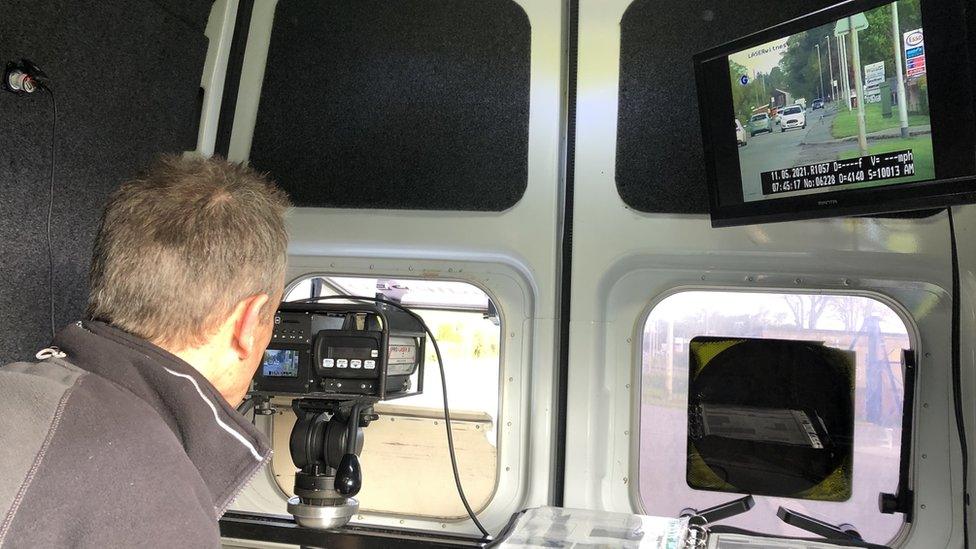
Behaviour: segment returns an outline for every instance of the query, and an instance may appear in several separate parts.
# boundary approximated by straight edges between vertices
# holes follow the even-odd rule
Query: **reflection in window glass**
[[[902,514],[884,515],[878,511],[878,493],[897,491],[904,388],[901,369],[901,350],[911,347],[906,326],[892,309],[877,300],[861,296],[693,291],[669,295],[652,310],[644,326],[642,348],[639,473],[639,492],[646,514],[675,517],[685,508],[703,509],[733,499],[736,495],[690,489],[685,480],[686,455],[689,342],[696,336],[731,336],[818,341],[835,348],[854,351],[856,356],[853,494],[846,502],[822,502],[757,496],[755,509],[721,523],[769,533],[809,537],[809,533],[786,525],[775,516],[779,505],[831,522],[853,524],[868,541],[883,543],[893,538],[904,523]]]
[[[500,328],[495,310],[485,292],[470,284],[450,281],[363,278],[357,277],[313,277],[300,282],[288,294],[285,300],[296,300],[319,295],[346,295],[375,296],[379,294],[409,306],[422,317],[436,337],[445,363],[449,402],[459,470],[467,498],[476,511],[486,507],[494,492],[497,476],[497,428],[499,401]],[[363,511],[443,518],[467,517],[458,497],[451,470],[443,419],[442,384],[433,346],[428,342],[426,349],[423,394],[377,404],[375,408],[380,418],[364,431],[364,447],[361,457],[364,479],[363,488],[358,497]],[[296,418],[285,405],[275,419],[273,467],[280,489],[289,495],[293,494],[294,470],[288,448],[288,435]]]

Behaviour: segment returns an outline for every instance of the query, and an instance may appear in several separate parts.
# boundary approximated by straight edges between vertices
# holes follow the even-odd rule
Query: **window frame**
[[[898,316],[906,328],[910,347],[917,355],[921,355],[921,340],[919,327],[906,307],[893,297],[874,289],[837,288],[826,285],[800,286],[801,279],[796,279],[797,285],[793,287],[775,286],[762,286],[687,284],[672,286],[650,299],[638,315],[632,338],[632,350],[631,387],[636,388],[631,391],[630,416],[630,432],[637,436],[631,436],[629,445],[630,477],[634,482],[629,482],[628,497],[636,513],[646,514],[646,509],[640,492],[641,469],[640,465],[642,380],[643,360],[643,332],[654,309],[667,299],[681,293],[696,292],[790,295],[819,295],[862,297],[871,299],[886,306]],[[917,374],[914,385],[914,406],[911,411],[912,439],[910,444],[908,464],[900,462],[899,468],[909,467],[907,473],[899,469],[899,478],[908,478],[914,491],[917,483],[915,479],[916,440],[914,434],[917,425],[920,387],[924,378]],[[902,524],[891,540],[887,542],[893,546],[900,546],[911,532],[914,523],[904,520],[904,514]],[[904,440],[900,438],[898,447],[902,452]]]
[[[353,294],[345,294],[346,289],[334,283],[331,278],[341,277],[371,279],[393,278],[406,281],[412,280],[425,281],[458,282],[470,285],[485,293],[490,302],[494,303],[499,319],[498,363],[498,401],[496,413],[495,437],[494,441],[496,450],[494,483],[486,503],[481,509],[472,507],[476,513],[484,512],[490,506],[498,492],[501,479],[501,455],[504,388],[505,339],[506,328],[505,317],[492,293],[481,285],[469,280],[439,277],[406,276],[386,277],[383,273],[351,274],[309,272],[292,278],[286,283],[283,295],[283,300],[302,283],[315,278],[322,278],[327,291],[333,292],[337,295],[347,295],[353,298]],[[441,523],[458,523],[470,520],[463,510],[457,517],[447,517],[410,514],[409,512],[377,511],[370,510],[358,512],[359,516],[364,518],[374,516],[386,517],[398,519],[408,518],[425,519]],[[408,309],[422,311],[436,311],[467,314],[481,313],[480,309],[459,308],[404,304]],[[282,489],[277,479],[273,479],[275,488],[285,500],[289,497]],[[382,402],[395,407],[402,404],[402,398]],[[426,366],[438,371],[432,375],[439,375],[439,365],[431,363]],[[273,439],[275,423],[272,419],[270,433]],[[364,436],[370,434],[367,429]],[[269,469],[273,467],[269,462]]]
[[[311,276],[341,276],[402,279],[422,278],[469,283],[484,291],[496,305],[500,321],[506,324],[499,346],[500,372],[498,429],[500,437],[497,443],[496,484],[492,498],[478,517],[489,530],[497,531],[509,521],[512,514],[528,505],[538,505],[539,478],[547,486],[550,472],[549,465],[533,455],[539,448],[530,435],[542,436],[539,416],[532,413],[534,401],[547,398],[550,387],[539,383],[538,374],[533,375],[532,368],[539,346],[533,341],[538,320],[536,310],[537,288],[531,278],[515,264],[466,260],[457,260],[296,255],[290,255],[286,278],[286,291],[290,291],[298,281]],[[453,520],[364,512],[354,516],[350,524],[381,528],[425,530],[464,534],[474,533],[474,527],[468,517]],[[271,467],[266,467],[232,505],[233,511],[283,514],[285,510],[285,499],[277,485]],[[267,416],[257,416],[256,425],[267,434],[271,433],[271,419]]]

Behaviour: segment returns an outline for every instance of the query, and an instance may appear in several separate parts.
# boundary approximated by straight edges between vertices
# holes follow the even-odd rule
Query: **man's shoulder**
[[[36,363],[26,362],[13,363],[0,368],[0,401],[4,402],[4,413],[0,415],[0,437],[4,442],[0,447],[0,461],[4,466],[0,476],[0,517],[6,514],[21,493],[25,479],[29,478],[37,463],[38,457],[49,442],[71,393],[85,374],[81,369],[62,361],[55,362],[48,360]]]
[[[86,419],[85,426],[96,428],[121,423],[140,423],[140,429],[134,431],[122,429],[119,434],[130,434],[135,437],[158,428],[166,429],[167,423],[148,404],[124,388],[96,374],[91,373],[62,359],[54,357],[37,362],[17,362],[0,367],[0,395],[8,410],[13,409],[21,411],[11,415],[0,415],[0,432],[15,428],[19,431],[49,431],[56,430],[64,412]]]
[[[69,397],[80,381],[87,373],[65,361],[46,360],[41,362],[17,362],[0,367],[0,399],[5,403],[5,413],[0,415],[0,432],[4,440],[14,443],[4,445],[8,452],[20,448],[38,448],[43,441],[44,435],[55,424]],[[2,488],[0,488],[0,500],[2,500]]]
[[[152,517],[171,516],[198,537],[214,539],[216,526],[214,505],[205,485],[183,449],[178,433],[147,403],[114,382],[55,358],[36,363],[17,363],[0,368],[0,399],[16,398],[23,406],[33,396],[41,396],[44,403],[27,406],[33,409],[20,413],[20,425],[0,415],[0,437],[6,442],[10,435],[30,444],[0,445],[0,463],[23,462],[15,472],[8,467],[0,473],[0,543],[21,539],[44,540],[54,547],[70,539],[100,540],[99,527],[134,520],[145,523],[145,528],[132,531],[133,540],[165,528]],[[40,513],[55,517],[65,525],[42,534],[32,531],[30,518]],[[114,531],[112,539],[119,542],[123,533]]]
[[[6,442],[0,446],[0,462],[6,465],[0,476],[0,516],[17,497],[24,480],[34,482],[31,476],[44,471],[53,463],[68,465],[76,472],[128,464],[113,474],[118,477],[141,470],[131,464],[151,462],[164,463],[166,472],[196,472],[185,453],[179,435],[154,408],[125,388],[103,377],[80,368],[62,359],[50,358],[37,362],[13,363],[0,368],[0,401],[5,402],[5,413],[0,415],[0,438]],[[102,488],[110,491],[114,483]]]
[[[58,419],[57,436],[50,441],[57,451],[85,451],[96,456],[114,456],[118,459],[126,460],[152,454],[171,460],[175,457],[186,458],[178,431],[167,423],[156,409],[126,388],[104,377],[77,367],[68,362],[54,358],[23,370],[67,386],[62,398],[63,418]]]
[[[5,466],[0,476],[0,518],[18,496],[18,491],[48,462],[84,458],[84,463],[76,462],[73,470],[83,470],[87,465],[104,466],[107,461],[127,462],[151,456],[184,465],[189,465],[178,436],[153,408],[126,389],[102,377],[82,369],[62,359],[50,358],[37,362],[19,362],[0,367],[0,399],[5,405],[5,413],[0,415],[0,460]]]
[[[146,488],[169,479],[170,484],[185,489],[189,486],[204,488],[203,480],[185,452],[179,431],[172,428],[154,408],[125,388],[97,374],[87,373],[70,389],[71,393],[65,402],[63,415],[51,436],[48,453],[37,472],[57,476],[67,468],[102,484],[101,490],[111,492],[119,489]]]
[[[46,402],[55,397],[58,401],[65,392],[76,384],[78,380],[86,374],[84,370],[63,360],[51,358],[38,362],[16,362],[0,367],[0,388],[5,398],[19,398],[19,400],[26,401],[33,397],[39,397]]]

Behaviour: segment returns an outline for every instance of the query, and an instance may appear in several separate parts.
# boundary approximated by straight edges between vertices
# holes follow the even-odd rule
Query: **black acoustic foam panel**
[[[524,193],[527,179],[530,55],[530,25],[524,10],[511,0],[338,0],[323,1],[281,0],[277,7],[250,159],[252,166],[269,172],[300,206],[501,211],[514,205]]]
[[[212,6],[214,0],[150,0],[173,17],[181,21],[188,27],[202,34],[205,31]]]
[[[110,191],[147,164],[158,153],[194,149],[196,139],[199,83],[208,44],[203,32],[210,6],[210,0],[102,0],[82,3],[65,0],[0,0],[0,63],[20,57],[30,58],[49,74],[59,107],[53,224],[56,323],[59,327],[82,316],[87,298],[87,282],[91,248],[101,210]],[[52,110],[48,96],[42,92],[24,98],[0,91],[0,115],[3,121],[0,137],[0,334],[0,364],[30,357],[49,342],[48,258],[46,231],[51,141]]]
[[[616,187],[623,201],[632,208],[646,212],[687,213],[708,213],[708,201],[696,87],[692,57],[696,53],[804,14],[837,3],[832,0],[782,0],[769,5],[731,0],[636,0],[624,13],[621,23],[621,37],[616,166]]]

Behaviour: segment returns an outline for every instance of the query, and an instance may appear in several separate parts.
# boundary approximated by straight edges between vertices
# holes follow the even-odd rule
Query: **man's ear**
[[[271,298],[266,294],[260,294],[243,299],[236,308],[240,312],[235,323],[234,330],[233,345],[241,360],[247,360],[256,350],[258,329],[264,319],[264,307]]]

